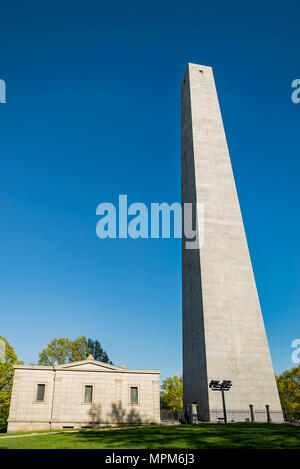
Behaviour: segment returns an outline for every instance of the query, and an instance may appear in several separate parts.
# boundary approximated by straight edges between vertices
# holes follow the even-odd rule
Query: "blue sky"
[[[7,104],[0,104],[0,224],[1,228],[0,259],[0,335],[6,336],[24,362],[38,362],[38,353],[53,337],[85,335],[100,340],[114,362],[129,367],[162,369],[164,377],[181,373],[181,287],[180,240],[101,240],[96,237],[96,206],[103,201],[116,202],[119,194],[128,194],[128,202],[180,202],[180,84],[188,61],[213,67],[251,255],[275,371],[291,368],[291,341],[300,336],[299,323],[300,294],[299,289],[299,138],[300,106],[291,102],[291,81],[300,77],[299,58],[299,1],[266,1],[243,3],[235,1],[138,2],[64,1],[7,2],[1,8],[0,78],[7,83]]]

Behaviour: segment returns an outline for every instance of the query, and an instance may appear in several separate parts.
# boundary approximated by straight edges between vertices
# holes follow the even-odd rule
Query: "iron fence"
[[[227,423],[242,422],[253,422],[268,423],[266,422],[283,423],[283,414],[281,410],[263,409],[252,409],[226,409],[227,419]],[[223,409],[210,409],[210,422],[224,422],[224,416]]]
[[[182,421],[184,418],[184,411],[182,410],[178,410],[172,411],[167,409],[161,408],[160,415],[161,421]]]
[[[299,423],[300,425],[300,412],[290,411],[286,409],[284,409],[283,412],[284,421],[287,422],[295,423]]]
[[[284,409],[283,411],[279,410],[266,409],[254,409],[249,407],[249,409],[226,409],[228,423],[241,422],[252,422],[265,423],[269,422],[278,423],[300,423],[300,413]],[[186,421],[184,410],[171,411],[167,409],[161,408],[161,422],[184,422]],[[223,409],[210,409],[210,422],[215,423],[224,423],[224,416]]]

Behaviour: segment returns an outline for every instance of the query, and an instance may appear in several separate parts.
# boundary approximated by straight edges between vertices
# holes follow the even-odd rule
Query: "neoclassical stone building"
[[[11,403],[8,425],[8,432],[57,429],[69,427],[80,428],[110,424],[135,423],[160,423],[159,370],[137,370],[127,369],[96,361],[92,356],[85,360],[61,365],[49,366],[35,366],[19,365],[15,366],[15,370]]]

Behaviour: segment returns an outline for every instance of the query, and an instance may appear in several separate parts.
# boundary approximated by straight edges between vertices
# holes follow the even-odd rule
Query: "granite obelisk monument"
[[[181,88],[182,118],[182,203],[203,204],[204,210],[203,224],[204,228],[204,242],[195,249],[186,249],[184,235],[182,246],[183,353],[183,370],[184,404],[197,403],[199,420],[213,420],[214,410],[222,408],[221,394],[208,389],[211,380],[232,380],[232,388],[226,395],[227,408],[248,412],[250,404],[256,410],[264,410],[267,404],[271,411],[275,411],[272,420],[282,421],[281,408],[264,325],[242,218],[214,80],[212,68],[189,63]]]

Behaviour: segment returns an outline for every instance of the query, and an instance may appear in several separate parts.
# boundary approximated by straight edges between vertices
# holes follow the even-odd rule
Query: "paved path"
[[[86,429],[82,428],[82,429],[67,430],[55,431],[39,433],[35,432],[27,434],[10,435],[0,436],[0,440],[10,438],[26,437],[37,436],[50,435],[64,433],[89,432],[87,431],[99,431],[118,430],[122,430],[131,428],[133,427],[127,427],[123,426],[125,427],[118,427],[92,428]]]

